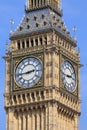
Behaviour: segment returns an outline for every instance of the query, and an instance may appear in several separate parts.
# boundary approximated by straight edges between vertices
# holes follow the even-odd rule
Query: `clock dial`
[[[42,63],[37,58],[33,57],[28,57],[30,58],[23,59],[18,65],[15,72],[15,79],[18,85],[22,87],[31,87],[35,85],[40,79],[42,75]]]
[[[68,91],[73,92],[75,90],[76,86],[76,75],[73,67],[71,63],[67,61],[64,61],[63,65],[62,63],[62,80],[65,86]]]

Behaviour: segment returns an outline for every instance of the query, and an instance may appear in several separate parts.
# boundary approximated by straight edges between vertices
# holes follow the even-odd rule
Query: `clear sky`
[[[75,25],[77,28],[76,36],[78,41],[77,44],[80,49],[81,55],[81,63],[85,65],[83,66],[85,67],[81,68],[81,114],[82,112],[80,119],[79,126],[79,130],[87,130],[87,0],[62,0],[63,16],[63,18],[65,22],[65,24],[70,31],[72,36],[74,36],[72,29]],[[0,130],[5,130],[5,119],[4,102],[4,97],[3,97],[5,82],[4,84],[5,76],[5,63],[3,59],[2,60],[2,56],[5,56],[5,48],[6,40],[10,39],[9,38],[9,32],[11,27],[10,26],[10,22],[8,21],[13,18],[15,23],[13,27],[13,29],[17,29],[16,28],[19,24],[21,20],[24,15],[24,6],[26,2],[26,0],[2,0],[2,1],[0,0],[0,89],[1,87],[0,92]]]

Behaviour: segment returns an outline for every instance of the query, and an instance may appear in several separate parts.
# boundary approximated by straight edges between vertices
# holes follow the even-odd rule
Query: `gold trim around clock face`
[[[35,55],[31,55],[20,58],[15,58],[14,61],[14,85],[13,90],[27,89],[37,87],[39,87],[43,85],[43,76],[44,78],[43,73],[44,75],[43,70],[43,63],[44,65],[43,58],[43,54],[41,53],[42,54]]]
[[[65,89],[70,92],[73,93],[76,91],[77,85],[77,78],[74,66],[72,64],[69,60],[65,60],[62,62],[61,69],[61,73],[62,83]]]

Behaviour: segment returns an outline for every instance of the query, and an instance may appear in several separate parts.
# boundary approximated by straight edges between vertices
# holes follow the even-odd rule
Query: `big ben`
[[[5,88],[4,97],[5,101],[6,119],[6,130],[70,130],[78,130],[78,123],[80,115],[80,66],[81,68],[80,59],[80,52],[76,50],[77,45],[75,39],[71,37],[69,30],[66,27],[62,18],[61,0],[27,0],[27,4],[25,8],[25,15],[22,21],[16,30],[10,33],[10,51],[6,50],[6,55],[4,58],[6,62],[6,69]]]

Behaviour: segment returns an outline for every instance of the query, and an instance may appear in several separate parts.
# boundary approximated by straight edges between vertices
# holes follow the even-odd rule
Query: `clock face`
[[[67,61],[64,61],[62,65],[62,80],[65,86],[68,91],[73,92],[75,90],[76,86],[76,76],[75,71],[71,63]]]
[[[18,85],[22,87],[26,87],[24,88],[28,87],[31,87],[35,85],[40,79],[42,75],[42,65],[41,61],[34,57],[28,57],[30,58],[26,58],[21,61],[16,68],[15,75],[15,79]]]

